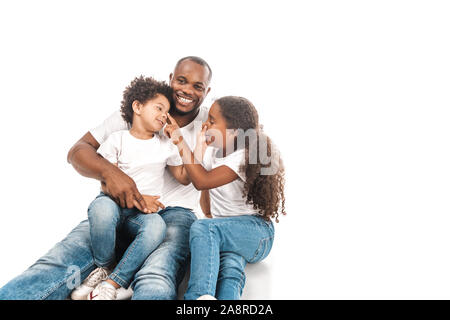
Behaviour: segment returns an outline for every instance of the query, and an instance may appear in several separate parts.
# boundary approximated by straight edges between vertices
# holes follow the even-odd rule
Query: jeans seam
[[[260,239],[259,245],[257,251],[256,249],[254,256],[248,261],[252,263],[256,261],[258,259],[256,259],[260,252],[264,244],[266,244],[268,240],[272,239],[273,237],[271,236],[266,238]],[[264,256],[266,249],[267,246],[264,246],[264,251],[262,256]]]
[[[127,287],[129,286],[129,282],[123,279],[116,273],[112,273],[108,278],[114,281],[120,285],[122,287]]]
[[[118,271],[119,273],[121,268],[127,261],[127,260],[137,244],[137,241],[133,241],[131,248],[129,248],[127,255],[121,259],[120,263],[117,266],[114,271],[109,277],[114,276],[123,281],[118,275]],[[128,281],[127,284],[129,284]]]
[[[136,219],[134,218],[136,217],[131,217],[127,219],[129,220],[128,221],[137,225],[141,227],[143,224],[138,221],[140,220]]]
[[[208,293],[212,291],[212,273],[213,257],[213,251],[214,249],[213,244],[213,239],[212,235],[211,226],[213,224],[210,224],[208,228],[209,230],[209,235],[211,243],[211,248],[209,266],[209,270],[208,289]]]

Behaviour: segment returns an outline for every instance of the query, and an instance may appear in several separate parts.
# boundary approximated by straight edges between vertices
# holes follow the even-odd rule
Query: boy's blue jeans
[[[61,241],[25,271],[10,281],[0,289],[0,300],[59,300],[66,299],[74,288],[78,285],[96,268],[91,245],[89,221],[84,220],[76,227]],[[196,219],[194,213],[189,209],[181,207],[167,207],[161,215],[166,224],[166,235],[163,243],[156,248],[146,260],[135,276],[131,286],[134,292],[132,299],[141,300],[172,300],[177,298],[177,290],[185,274],[189,255],[189,233],[191,225]],[[241,257],[233,253],[222,253],[221,258],[221,268],[215,296],[220,299],[238,299],[242,293],[242,287],[244,267],[241,262]],[[117,234],[116,256],[120,257],[121,253],[127,248],[131,241],[136,225],[129,222],[127,218]]]
[[[109,268],[113,267],[116,261],[115,253],[116,241],[116,232],[119,227],[127,219],[131,229],[129,235],[135,238],[125,251],[122,258],[109,276],[109,278],[121,286],[127,288],[132,280],[137,270],[139,270],[146,259],[160,244],[164,239],[166,231],[166,225],[160,214],[164,214],[162,209],[159,213],[145,214],[134,208],[130,209],[126,208],[122,208],[107,195],[101,192],[91,203],[88,209],[88,214],[93,255],[95,264],[100,267],[104,267]]]
[[[190,233],[191,267],[188,288],[184,298],[188,300],[193,300],[206,294],[222,299],[224,295],[228,299],[239,299],[233,296],[237,291],[235,287],[238,282],[241,292],[244,285],[244,278],[236,278],[241,276],[240,272],[247,262],[252,263],[260,261],[268,255],[273,245],[274,229],[272,222],[255,215],[246,215],[242,216],[196,220],[193,224]],[[223,281],[220,274],[223,268],[231,269],[235,267],[235,282]],[[224,260],[227,254],[231,256]]]

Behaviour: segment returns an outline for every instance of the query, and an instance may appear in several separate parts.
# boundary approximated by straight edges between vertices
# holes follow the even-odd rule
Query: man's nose
[[[191,86],[187,85],[188,86],[184,86],[182,89],[182,92],[187,95],[192,96],[193,96],[194,92]]]

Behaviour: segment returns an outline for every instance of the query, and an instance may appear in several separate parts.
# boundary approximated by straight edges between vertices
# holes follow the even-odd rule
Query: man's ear
[[[132,108],[134,112],[135,113],[139,115],[140,115],[141,111],[142,105],[139,101],[135,100],[132,104]]]
[[[170,73],[169,78],[170,83],[171,82],[173,77],[173,73]]]

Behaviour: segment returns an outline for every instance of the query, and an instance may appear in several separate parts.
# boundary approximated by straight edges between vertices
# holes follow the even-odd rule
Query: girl
[[[246,262],[256,262],[265,258],[271,250],[274,237],[274,229],[271,219],[278,221],[279,213],[285,214],[284,201],[284,170],[282,162],[270,141],[262,132],[259,125],[257,111],[246,98],[229,96],[216,100],[209,112],[208,121],[204,124],[198,137],[196,150],[192,154],[184,141],[173,118],[169,117],[165,132],[177,146],[190,179],[196,188],[202,191],[201,207],[211,219],[199,219],[192,225],[190,233],[191,265],[191,274],[185,299],[214,299],[218,274],[220,266],[220,253],[231,252],[241,256],[244,261],[242,269]],[[237,295],[232,293],[227,299],[239,298],[241,292]],[[240,288],[233,288],[234,293]]]

